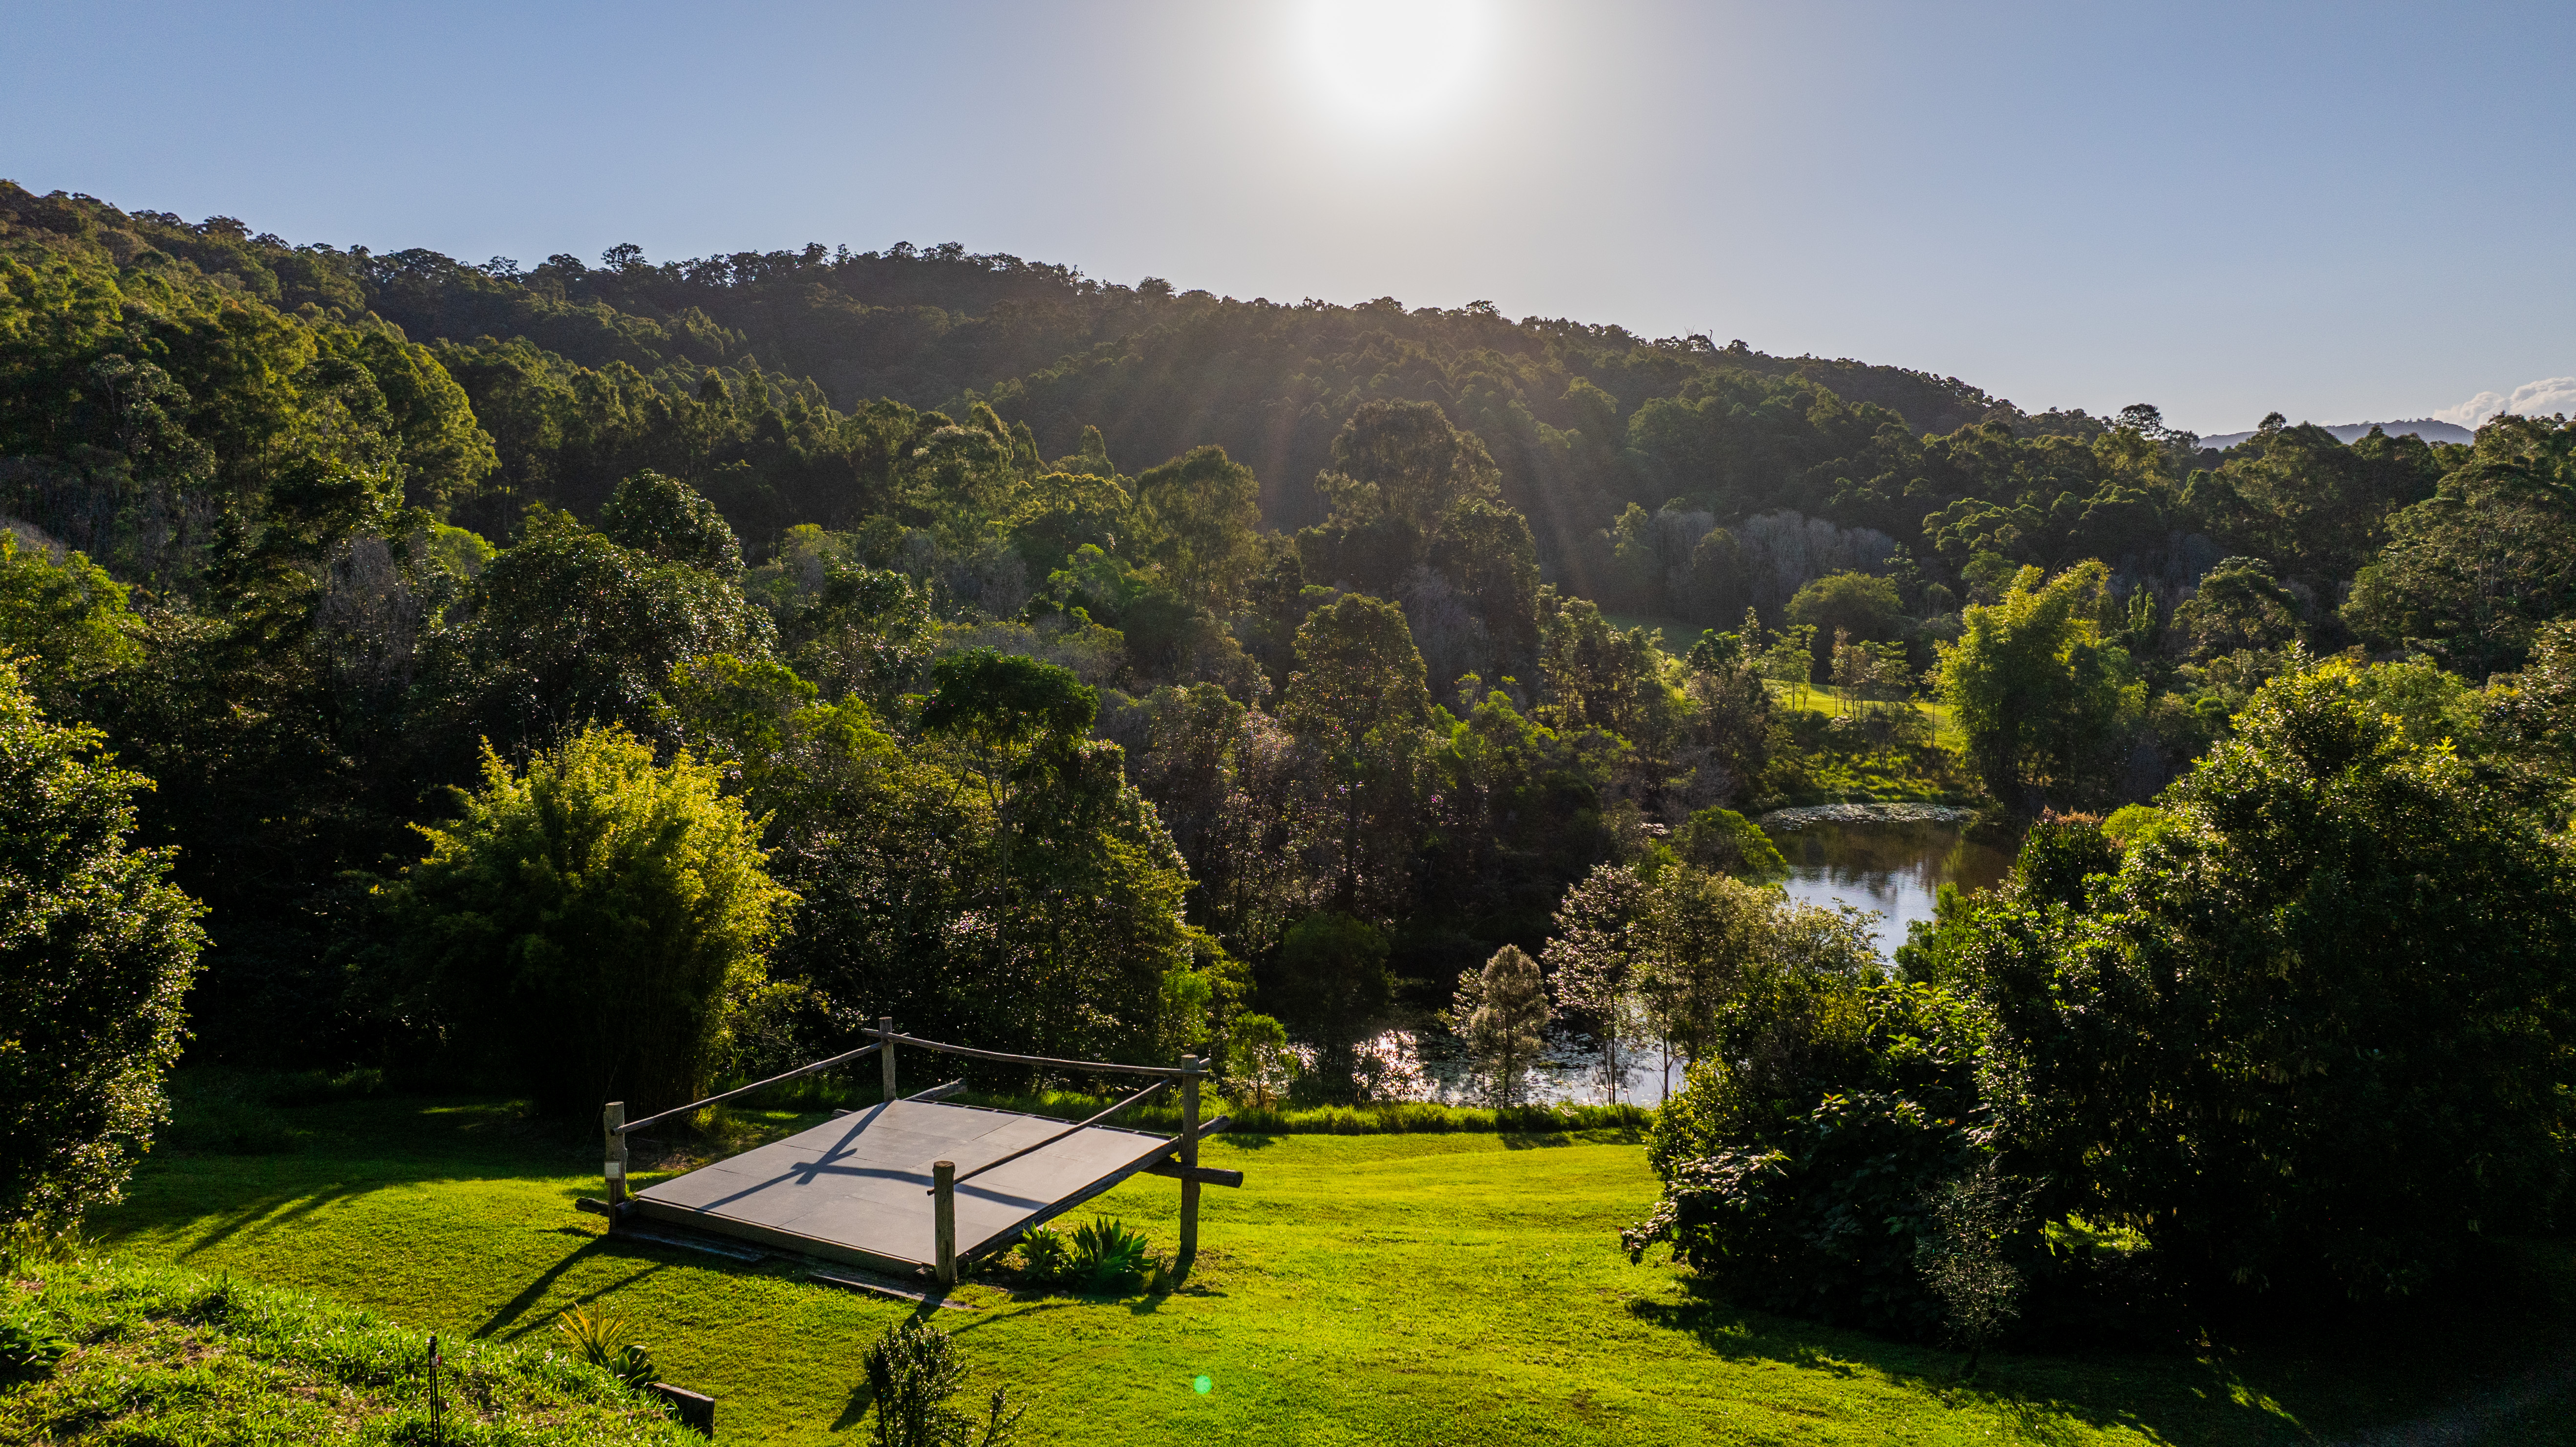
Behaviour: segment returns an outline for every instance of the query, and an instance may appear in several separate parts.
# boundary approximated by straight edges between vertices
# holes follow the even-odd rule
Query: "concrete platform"
[[[635,1193],[638,1216],[885,1272],[908,1274],[928,1267],[935,1253],[931,1166],[938,1159],[955,1162],[959,1176],[1065,1129],[1071,1122],[940,1102],[900,1100],[844,1116]],[[958,1186],[956,1193],[957,1254],[961,1263],[1005,1249],[1019,1232],[1106,1190],[1174,1149],[1168,1137],[1104,1126],[1091,1127]]]

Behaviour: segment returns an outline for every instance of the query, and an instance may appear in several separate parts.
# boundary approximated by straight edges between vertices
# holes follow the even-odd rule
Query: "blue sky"
[[[2566,5],[1774,4],[1383,0],[1347,15],[1333,1],[943,4],[77,5],[0,0],[12,82],[0,91],[0,177],[193,217],[223,212],[293,239],[535,260],[636,241],[653,259],[804,244],[948,241],[1240,297],[1464,303],[1841,356],[1952,373],[2032,408],[2152,402],[2204,433],[2248,428],[2268,409],[2320,423],[2458,412],[2480,395],[2575,410],[2576,28]]]

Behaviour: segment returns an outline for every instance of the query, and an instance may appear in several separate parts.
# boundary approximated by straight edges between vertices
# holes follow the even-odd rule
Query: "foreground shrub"
[[[983,1422],[948,1404],[964,1384],[967,1368],[948,1333],[917,1319],[892,1327],[868,1348],[864,1360],[873,1406],[871,1447],[1005,1447],[1016,1435],[1015,1429],[1025,1409],[1009,1407],[1006,1388],[992,1390]]]
[[[1122,1295],[1142,1285],[1158,1266],[1145,1236],[1113,1218],[1094,1218],[1067,1235],[1043,1225],[1022,1234],[1017,1245],[1022,1259],[1021,1279],[1030,1285],[1067,1287],[1107,1295]]]
[[[1978,1168],[1989,1152],[1977,1130],[1976,1057],[1981,1044],[1965,1000],[1935,987],[1831,976],[1789,976],[1745,993],[1728,1013],[1729,1048],[1695,1064],[1649,1135],[1649,1160],[1667,1184],[1655,1213],[1622,1236],[1633,1258],[1659,1242],[1732,1297],[1762,1308],[1904,1336],[1928,1337],[1944,1329],[1954,1311],[1924,1267],[1944,1253],[1944,1189]]]
[[[203,942],[198,905],[168,880],[172,851],[130,849],[135,797],[150,781],[91,759],[101,739],[94,730],[59,726],[43,719],[5,655],[0,655],[0,1221],[75,1221],[88,1207],[113,1201],[166,1111],[164,1077],[183,1043],[184,1000]]]

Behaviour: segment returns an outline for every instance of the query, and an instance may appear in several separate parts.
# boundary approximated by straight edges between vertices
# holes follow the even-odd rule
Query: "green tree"
[[[623,546],[563,514],[532,508],[523,541],[495,557],[429,640],[431,687],[465,742],[486,736],[506,749],[551,745],[592,722],[618,722],[639,733],[655,728],[660,687],[678,662],[706,654],[766,655],[775,631],[770,618],[727,581],[700,568]]]
[[[1300,1062],[1290,1046],[1284,1025],[1273,1016],[1243,1011],[1229,1022],[1226,1040],[1226,1071],[1229,1078],[1248,1093],[1255,1108],[1268,1110],[1284,1097],[1298,1074]]]
[[[1818,664],[1830,664],[1830,658],[1823,655],[1823,646],[1834,642],[1839,632],[1855,642],[1891,642],[1903,639],[1904,609],[1894,580],[1859,572],[1841,572],[1803,584],[1787,605],[1786,620],[1791,627],[1809,627],[1818,643]]]
[[[2443,741],[2413,739],[2352,664],[2338,661],[2266,684],[2223,742],[2159,801],[2164,818],[2115,854],[2089,825],[2034,830],[2007,895],[1978,913],[1960,952],[2017,1060],[2016,1152],[2057,1187],[2048,1209],[2138,1230],[2188,1278],[2260,1288],[2332,1287],[2362,1298],[2418,1291],[2481,1235],[2523,1229],[2545,1218],[2568,1178],[2564,969],[2576,883],[2564,846],[2507,791],[2490,786]]]
[[[79,696],[143,660],[142,624],[129,607],[128,590],[78,551],[56,560],[39,550],[20,548],[14,534],[0,527],[0,651],[17,656],[21,680],[53,714],[65,715]]]
[[[2284,573],[2322,587],[2351,576],[2386,539],[2391,514],[2426,497],[2441,469],[2433,448],[2414,436],[2370,435],[2346,445],[2315,424],[2282,425],[2274,413],[2256,434],[2234,449],[2216,472],[2194,474],[2178,502],[2229,549],[2272,560]]]
[[[2357,576],[2342,615],[2359,633],[2384,643],[2428,651],[2471,679],[2520,666],[2539,624],[2576,614],[2576,422],[2505,416],[2481,429],[2471,461],[2442,479],[2436,494],[2389,519],[2389,542]]]
[[[1761,884],[1787,877],[1787,860],[1761,828],[1739,813],[1717,806],[1693,812],[1675,841],[1675,853],[1686,863],[1706,872],[1741,876]]]
[[[1038,718],[1015,743],[1008,677],[988,691],[952,676],[946,732],[913,742],[887,731],[863,701],[816,702],[816,690],[776,662],[716,657],[692,661],[668,686],[681,736],[738,779],[745,805],[764,821],[778,877],[802,897],[790,936],[771,956],[771,978],[804,986],[829,1015],[902,1018],[910,1028],[1036,1054],[1164,1060],[1199,1043],[1243,994],[1241,967],[1181,916],[1190,878],[1151,806],[1125,778],[1117,746],[1083,739],[1078,709],[1045,719],[1053,677],[1034,679]],[[1007,849],[1010,911],[1005,919],[995,898]]]
[[[1219,613],[1230,611],[1260,559],[1259,530],[1259,484],[1251,469],[1231,460],[1220,446],[1202,446],[1136,477],[1135,495],[1158,534],[1150,550],[1177,592],[1188,601]]]
[[[204,940],[197,904],[168,880],[173,849],[133,849],[134,794],[151,786],[141,776],[96,762],[97,731],[51,724],[41,715],[9,659],[0,656],[0,1224],[33,1221],[46,1228],[68,1225],[93,1206],[112,1203],[166,1111],[163,1080],[185,1041],[183,1004]]]
[[[1341,831],[1336,898],[1342,912],[1400,897],[1411,830],[1411,770],[1421,751],[1430,713],[1423,663],[1401,611],[1388,602],[1349,594],[1311,613],[1295,635],[1297,669],[1290,677],[1280,711],[1280,720],[1322,754],[1340,796]]]
[[[1526,1091],[1527,1075],[1544,1045],[1544,1030],[1555,1014],[1538,962],[1515,946],[1503,945],[1480,970],[1463,975],[1443,1021],[1458,1035],[1487,1086],[1488,1096],[1497,1107],[1519,1104]]]
[[[1541,666],[1550,697],[1545,716],[1556,729],[1602,728],[1625,739],[1636,740],[1659,691],[1661,656],[1644,629],[1617,630],[1587,599],[1543,597],[1540,622]]]
[[[1317,478],[1317,486],[1341,521],[1360,526],[1386,519],[1408,521],[1428,531],[1463,503],[1499,500],[1499,471],[1480,439],[1455,429],[1437,403],[1372,400],[1361,405],[1333,444],[1331,468]]]
[[[1087,474],[1054,472],[1032,479],[1021,492],[1017,506],[1002,523],[1031,574],[1043,578],[1085,545],[1112,551],[1133,550],[1135,506],[1127,490],[1111,478]]]
[[[2229,558],[2204,575],[2195,594],[2175,608],[2170,627],[2181,637],[2184,654],[2191,662],[2202,662],[2243,650],[2274,652],[2304,639],[2296,600],[2258,559]]]
[[[1629,866],[1604,864],[1567,890],[1554,915],[1556,933],[1544,948],[1542,960],[1555,981],[1558,1001],[1588,1017],[1602,1052],[1602,1072],[1608,1100],[1615,1105],[1625,1076],[1627,1047],[1641,1026],[1642,943],[1638,932],[1648,903],[1646,886]]]
[[[2537,629],[2530,660],[2521,671],[2492,680],[2484,698],[2484,721],[2500,746],[2535,759],[2539,768],[2561,781],[2576,780],[2576,620],[2559,620]]]
[[[1999,604],[1968,607],[1961,639],[1940,649],[1938,684],[1966,738],[1970,758],[1990,791],[2009,804],[2035,810],[2047,798],[2089,799],[2102,791],[2123,739],[2120,722],[2143,707],[2143,687],[2131,681],[2129,658],[2115,645],[2102,640],[2098,621],[2109,572],[2099,561],[2088,561],[2047,580],[2038,568],[2025,568]]]
[[[1311,1076],[1326,1092],[1346,1096],[1356,1087],[1358,1044],[1376,1030],[1393,998],[1394,983],[1387,971],[1389,948],[1384,934],[1367,922],[1333,911],[1311,914],[1288,929],[1282,939],[1273,980],[1262,993],[1317,1046],[1318,1058]]]
[[[486,750],[482,788],[464,797],[462,820],[448,827],[420,827],[430,852],[384,891],[396,937],[397,991],[442,1023],[467,1058],[522,1082],[548,1109],[574,1111],[619,1097],[651,1110],[702,1096],[722,1058],[729,1003],[762,978],[764,957],[797,897],[771,880],[755,821],[723,793],[721,772],[685,753],[661,766],[648,746],[614,725],[589,728],[516,770]]]
[[[1011,912],[1011,847],[1019,830],[1016,812],[1036,773],[1058,764],[1085,736],[1097,712],[1097,694],[1068,670],[1025,657],[980,648],[941,659],[933,668],[933,693],[921,710],[920,726],[927,735],[953,740],[966,771],[978,780],[995,817],[998,833],[999,878],[996,894],[997,927],[1007,936]]]
[[[619,482],[600,513],[598,532],[618,545],[666,562],[684,565],[737,582],[745,572],[738,540],[721,513],[704,495],[680,481],[646,469]]]
[[[1827,960],[1766,953],[1762,967],[1738,982],[1721,1018],[1721,1035],[1660,1112],[1648,1137],[1648,1160],[1666,1184],[1655,1213],[1622,1236],[1633,1256],[1660,1242],[1735,1299],[1761,1308],[1908,1337],[1931,1337],[1953,1313],[1938,1272],[1928,1281],[1922,1266],[1958,1234],[1942,1207],[1951,1186],[1978,1171],[1990,1152],[1972,1131],[1985,1048],[1981,1023],[1970,1001],[1938,988],[1887,982]]]
[[[1332,444],[1332,465],[1317,476],[1316,486],[1332,509],[1326,525],[1299,533],[1296,546],[1305,577],[1376,596],[1414,600],[1453,591],[1469,600],[1475,635],[1466,640],[1475,668],[1491,666],[1507,671],[1526,660],[1536,640],[1532,610],[1539,588],[1536,548],[1525,517],[1502,501],[1498,469],[1478,436],[1453,427],[1441,407],[1431,402],[1364,402]]]
[[[936,626],[927,591],[899,572],[853,566],[830,569],[812,602],[793,614],[783,628],[783,644],[800,670],[833,696],[856,695],[882,711],[919,682],[930,663]]]

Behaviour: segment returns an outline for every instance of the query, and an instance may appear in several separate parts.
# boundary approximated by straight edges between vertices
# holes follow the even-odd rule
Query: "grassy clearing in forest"
[[[1761,780],[1759,808],[1834,802],[1913,802],[1978,803],[1984,793],[1959,756],[1966,742],[1947,703],[1921,698],[1869,706],[1876,709],[1906,709],[1923,717],[1931,725],[1928,745],[1872,747],[1827,727],[1843,708],[1830,688],[1801,688],[1775,681],[1766,684],[1779,720],[1787,726],[1791,747],[1777,753]],[[1604,613],[1605,619],[1620,629],[1643,629],[1669,653],[1684,655],[1700,633],[1679,620],[1645,615]]]
[[[1838,802],[1935,802],[1975,805],[1985,794],[1960,753],[1963,740],[1947,704],[1918,700],[1866,705],[1871,710],[1908,709],[1930,722],[1930,743],[1870,743],[1866,731],[1835,725],[1841,706],[1830,690],[1813,687],[1801,690],[1776,682],[1768,684],[1781,727],[1774,732],[1774,754],[1761,779],[1759,808]]]
[[[1032,1404],[1027,1439],[1038,1443],[2274,1442],[2340,1433],[2432,1412],[2480,1379],[2508,1378],[2566,1345],[2568,1315],[2281,1350],[2210,1349],[2195,1355],[1990,1356],[1969,1388],[1953,1387],[1957,1355],[1749,1312],[1698,1296],[1674,1266],[1626,1261],[1614,1232],[1649,1208],[1656,1191],[1633,1132],[1239,1136],[1208,1148],[1209,1163],[1246,1171],[1245,1189],[1207,1191],[1200,1270],[1179,1293],[1123,1300],[1018,1299],[984,1284],[960,1292],[977,1310],[937,1312],[978,1368],[974,1391],[999,1382]],[[116,1251],[313,1291],[414,1327],[502,1343],[544,1339],[562,1307],[607,1298],[640,1322],[667,1379],[716,1394],[722,1442],[826,1443],[864,1431],[860,1350],[911,1307],[805,1284],[789,1263],[740,1266],[685,1250],[606,1240],[572,1201],[597,1190],[595,1137],[494,1101],[385,1097],[281,1110],[294,1150],[262,1155],[156,1155],[125,1204],[92,1222]],[[1170,1246],[1178,1193],[1171,1181],[1140,1177],[1094,1203]],[[783,1130],[799,1118],[746,1114],[739,1124]],[[2543,1424],[2525,1420],[2505,1441],[2546,1440]]]

